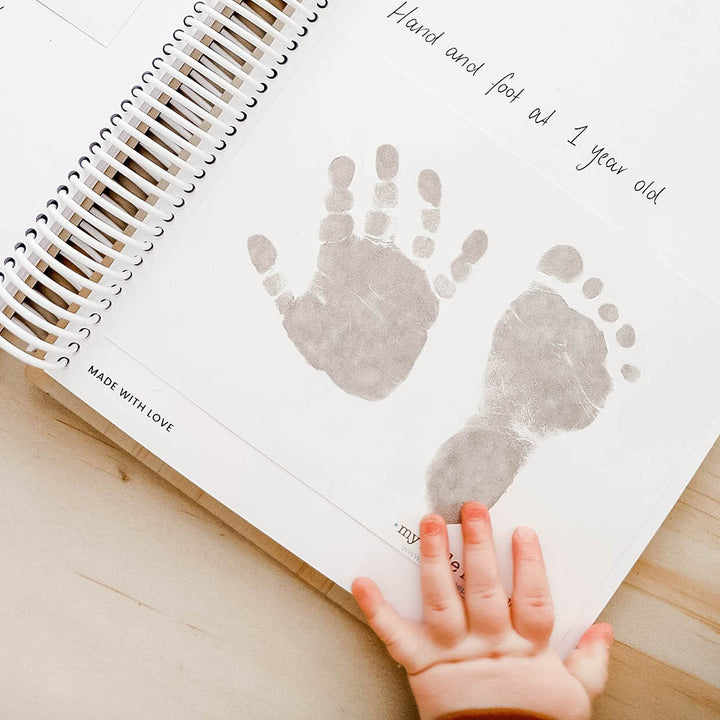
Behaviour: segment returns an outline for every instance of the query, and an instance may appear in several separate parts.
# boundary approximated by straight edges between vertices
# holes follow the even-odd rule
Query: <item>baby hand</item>
[[[421,523],[421,556],[420,567],[424,620],[417,624],[401,617],[371,579],[359,578],[353,583],[353,593],[374,632],[384,642],[393,658],[405,667],[420,713],[421,720],[437,720],[448,713],[495,708],[520,710],[562,720],[589,720],[592,700],[605,687],[612,628],[606,624],[593,624],[564,662],[548,644],[554,623],[554,613],[538,537],[530,528],[518,528],[513,535],[513,591],[510,603],[499,580],[490,517],[484,505],[469,501],[462,508],[463,551],[465,583],[464,598],[458,593],[449,562],[447,527],[439,515],[426,516]]]

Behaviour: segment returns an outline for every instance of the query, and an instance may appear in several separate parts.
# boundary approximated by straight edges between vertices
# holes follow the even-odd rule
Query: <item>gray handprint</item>
[[[472,267],[487,250],[487,235],[477,229],[464,240],[460,254],[451,264],[450,276],[438,275],[431,283],[421,263],[433,254],[440,221],[441,182],[434,170],[423,170],[418,177],[418,190],[426,205],[419,220],[424,232],[415,237],[412,246],[416,262],[409,258],[395,242],[392,211],[399,203],[399,191],[395,181],[399,167],[398,150],[389,144],[377,148],[376,159],[377,182],[375,186],[373,209],[367,211],[364,234],[354,235],[353,198],[350,187],[355,174],[355,165],[349,157],[338,157],[330,163],[328,170],[330,189],[325,202],[328,214],[320,225],[317,270],[306,292],[298,298],[288,289],[285,279],[276,269],[277,251],[269,239],[262,235],[254,235],[248,239],[248,252],[255,269],[263,275],[265,288],[276,301],[288,337],[311,366],[326,373],[344,392],[374,401],[385,398],[406,379],[425,344],[428,332],[438,318],[439,298],[449,299],[454,295],[457,283],[466,280]]]

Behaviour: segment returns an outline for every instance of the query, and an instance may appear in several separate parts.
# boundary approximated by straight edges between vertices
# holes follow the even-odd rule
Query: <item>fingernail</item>
[[[597,639],[602,640],[607,647],[609,647],[612,645],[614,638],[614,634],[613,629],[611,625],[607,623],[600,623],[595,626],[597,629]]]
[[[536,540],[537,536],[534,530],[528,527],[523,526],[517,528],[515,532],[517,538],[524,542],[530,542]]]
[[[359,603],[366,599],[368,595],[368,591],[363,582],[362,579],[358,578],[353,583],[351,589],[354,596]]]
[[[480,520],[485,519],[488,515],[488,510],[484,504],[473,501],[464,504],[462,512],[463,517],[468,520]]]
[[[436,516],[429,516],[424,518],[421,524],[421,533],[427,535],[435,535],[440,533],[443,527],[443,522]]]
[[[607,649],[612,645],[614,638],[613,627],[607,623],[597,623],[590,627],[583,636],[580,644],[584,646],[597,644],[598,643],[604,645]]]

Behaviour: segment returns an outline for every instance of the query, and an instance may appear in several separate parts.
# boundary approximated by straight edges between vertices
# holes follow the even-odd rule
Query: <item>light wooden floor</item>
[[[66,720],[147,718],[181,720],[326,719],[399,720],[417,717],[403,676],[366,627],[56,403],[24,380],[22,365],[0,353],[0,456],[3,488],[0,503],[0,718]],[[617,630],[608,692],[597,704],[595,718],[611,720],[720,719],[720,447],[716,447],[603,615]]]

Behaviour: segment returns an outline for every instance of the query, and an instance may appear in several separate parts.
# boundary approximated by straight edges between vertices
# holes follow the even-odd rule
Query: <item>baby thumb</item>
[[[590,627],[581,638],[576,649],[571,652],[565,660],[565,665],[570,673],[583,685],[591,700],[601,693],[606,685],[608,674],[609,650],[613,640],[613,631],[611,625],[604,623],[599,623]]]

